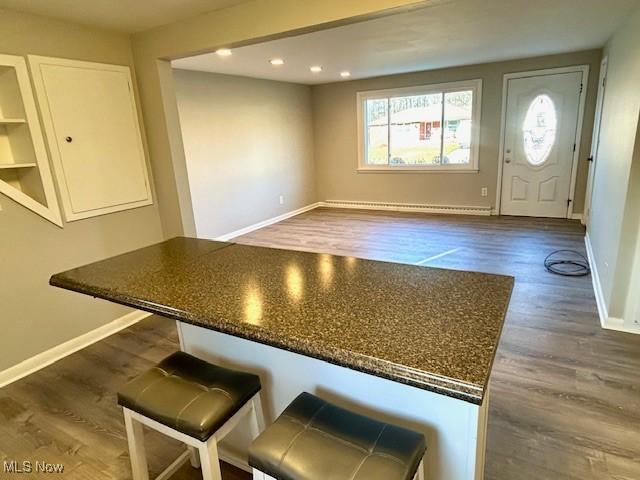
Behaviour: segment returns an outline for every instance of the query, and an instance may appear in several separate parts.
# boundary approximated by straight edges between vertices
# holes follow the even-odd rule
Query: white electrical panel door
[[[151,204],[151,193],[130,73],[128,67],[75,61],[61,59],[29,56],[42,113],[67,222]]]

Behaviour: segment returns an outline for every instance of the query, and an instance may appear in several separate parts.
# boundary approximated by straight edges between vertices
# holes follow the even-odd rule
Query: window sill
[[[382,166],[378,167],[357,167],[357,173],[427,173],[431,174],[436,173],[479,173],[479,168],[467,167],[462,168],[458,167],[387,167]]]

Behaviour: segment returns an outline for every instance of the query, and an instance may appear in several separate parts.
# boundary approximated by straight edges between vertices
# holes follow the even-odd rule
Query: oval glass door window
[[[557,123],[557,117],[554,103],[550,97],[544,93],[535,97],[529,107],[523,125],[523,136],[524,150],[528,162],[534,166],[541,166],[548,158],[556,139]]]

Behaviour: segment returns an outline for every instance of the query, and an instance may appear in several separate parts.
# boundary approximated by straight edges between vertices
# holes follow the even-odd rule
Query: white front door
[[[566,218],[569,204],[573,159],[574,155],[583,78],[581,70],[575,72],[552,74],[509,79],[507,85],[507,99],[503,153],[503,167],[500,214],[507,215]]]

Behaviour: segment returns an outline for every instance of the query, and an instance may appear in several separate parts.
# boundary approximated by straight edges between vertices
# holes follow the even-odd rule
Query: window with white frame
[[[478,146],[482,80],[474,80],[433,85],[362,92],[358,92],[359,170],[416,171],[478,171]]]

